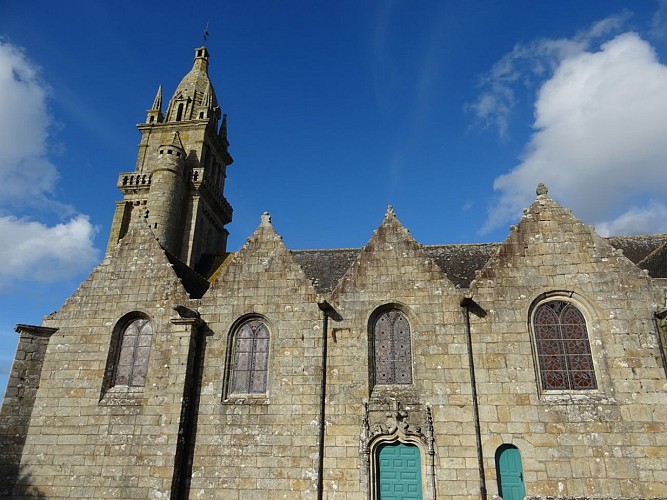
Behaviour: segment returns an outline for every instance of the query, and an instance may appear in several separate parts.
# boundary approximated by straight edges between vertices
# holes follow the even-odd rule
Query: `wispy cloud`
[[[495,128],[501,137],[507,137],[512,112],[518,103],[517,90],[525,88],[533,89],[554,71],[563,60],[585,50],[594,42],[613,33],[618,33],[630,14],[623,13],[618,15],[609,17],[595,23],[588,28],[569,39],[541,39],[528,43],[515,45],[512,51],[495,63],[488,74],[482,76],[480,80],[481,92],[476,101],[466,106],[475,115],[478,125],[485,129]]]
[[[667,0],[658,0],[658,8],[652,17],[650,33],[652,36],[658,39],[667,39]]]

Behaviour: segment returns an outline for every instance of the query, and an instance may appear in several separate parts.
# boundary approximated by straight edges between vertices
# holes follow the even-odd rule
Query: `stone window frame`
[[[142,398],[149,374],[148,369],[150,365],[150,359],[155,333],[154,321],[147,313],[140,311],[132,311],[127,313],[117,320],[113,329],[109,346],[105,371],[100,399],[100,403],[111,404],[136,404],[138,400]],[[149,353],[146,360],[146,374],[143,384],[139,385],[124,385],[116,384],[116,379],[119,362],[122,350],[122,343],[128,328],[138,320],[146,320],[151,326],[151,343]]]
[[[397,302],[389,302],[374,309],[369,316],[367,325],[368,339],[368,369],[369,387],[372,393],[376,390],[381,390],[408,389],[414,387],[415,381],[414,350],[414,328],[413,326],[416,322],[409,308]],[[409,326],[410,346],[410,376],[411,378],[409,383],[378,383],[376,379],[376,362],[375,333],[376,325],[381,316],[392,311],[397,311],[404,316]]]
[[[535,373],[535,381],[540,399],[556,403],[585,403],[594,400],[603,402],[608,400],[605,388],[608,384],[599,366],[599,356],[601,347],[597,344],[601,340],[596,332],[599,325],[598,317],[593,307],[582,295],[572,290],[553,290],[539,294],[531,303],[528,312],[528,329],[530,333],[531,348],[533,356],[533,362]],[[543,385],[536,334],[534,326],[535,313],[541,305],[554,301],[560,301],[570,303],[580,312],[584,319],[591,359],[593,366],[593,371],[596,381],[596,387],[592,389],[545,389]]]
[[[224,369],[222,403],[242,404],[245,403],[257,404],[268,403],[270,373],[271,347],[273,335],[272,330],[272,326],[265,316],[254,313],[250,313],[242,316],[233,323],[228,334]],[[268,347],[266,363],[266,369],[265,390],[261,392],[239,393],[233,392],[232,386],[235,366],[236,344],[237,333],[247,324],[254,321],[259,321],[264,325],[268,333]]]

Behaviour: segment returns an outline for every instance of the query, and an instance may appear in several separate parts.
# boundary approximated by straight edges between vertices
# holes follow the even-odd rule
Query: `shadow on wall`
[[[13,493],[10,498],[14,499],[31,498],[46,498],[46,496],[36,487],[31,484],[31,475],[25,471],[25,467],[20,467]]]

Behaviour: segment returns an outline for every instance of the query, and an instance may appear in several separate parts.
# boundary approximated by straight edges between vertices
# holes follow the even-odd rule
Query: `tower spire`
[[[196,48],[192,68],[179,82],[163,117],[162,112],[162,86],[159,86],[145,123],[139,124],[138,128],[142,135],[135,171],[121,173],[117,184],[123,195],[123,200],[117,203],[108,248],[113,248],[125,233],[134,210],[147,210],[150,227],[163,248],[193,268],[205,255],[225,253],[228,232],[225,226],[232,221],[232,209],[223,194],[227,167],[233,162],[226,138],[226,123],[219,129],[221,114],[215,92],[208,75],[209,52],[205,46]]]
[[[162,85],[159,85],[156,96],[154,100],[153,105],[151,109],[154,111],[160,111],[162,106]]]
[[[162,105],[162,85],[159,85],[156,95],[154,99],[152,107],[147,112],[147,116],[146,123],[152,124],[153,123],[162,123],[164,118],[161,111]]]

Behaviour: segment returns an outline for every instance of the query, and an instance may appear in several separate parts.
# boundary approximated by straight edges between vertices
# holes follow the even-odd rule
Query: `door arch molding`
[[[416,447],[419,451],[421,468],[420,472],[422,491],[422,499],[427,500],[435,500],[435,448],[431,410],[430,406],[426,407],[424,418],[425,428],[410,425],[408,412],[402,410],[400,404],[394,400],[391,404],[391,411],[386,414],[393,416],[384,424],[376,424],[371,427],[369,420],[368,401],[364,401],[364,415],[360,437],[361,480],[367,492],[368,500],[377,500],[379,496],[377,485],[379,474],[377,463],[377,456],[382,445],[399,443]]]

